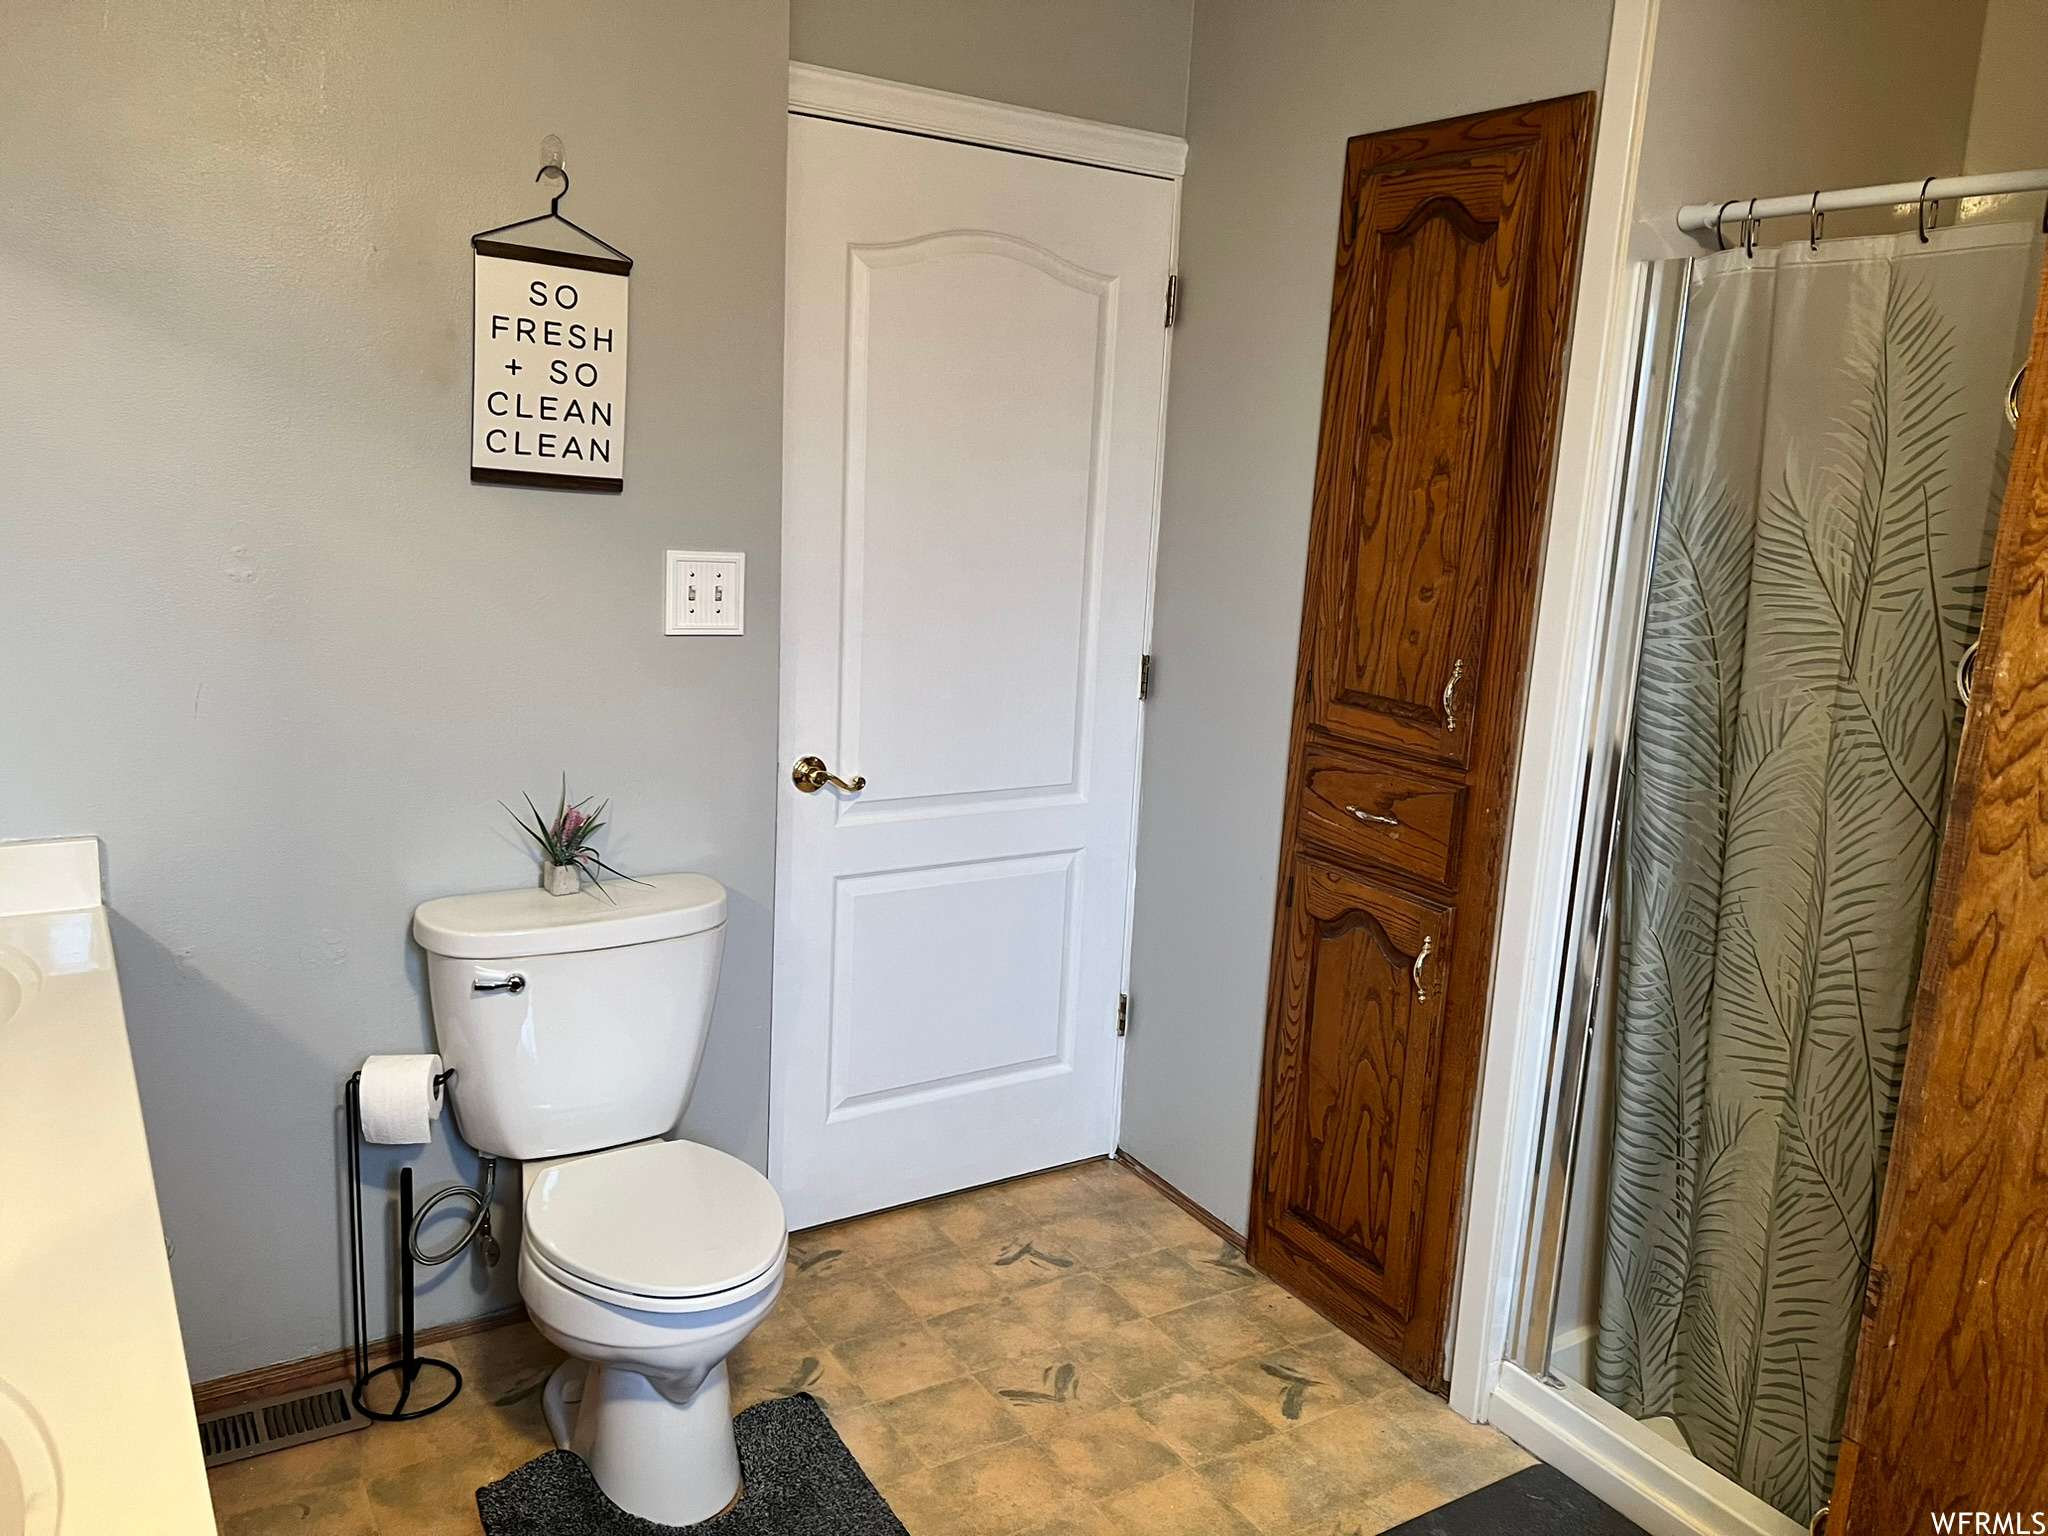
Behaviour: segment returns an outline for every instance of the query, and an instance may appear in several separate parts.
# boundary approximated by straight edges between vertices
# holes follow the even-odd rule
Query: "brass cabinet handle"
[[[1458,719],[1456,709],[1456,691],[1464,671],[1464,664],[1461,658],[1454,662],[1450,677],[1444,688],[1441,699],[1446,731],[1454,733],[1458,727]]]
[[[1343,808],[1360,821],[1398,828],[1400,823],[1397,817],[1372,813],[1353,805],[1348,804]]]
[[[2012,379],[2007,394],[2005,404],[2005,413],[2009,423],[2016,427],[2019,420],[2023,386],[2028,367],[2023,363]]]
[[[1413,962],[1411,969],[1411,978],[1417,1002],[1427,1002],[1429,995],[1423,980],[1424,967],[1432,951],[1432,936],[1425,935],[1420,949]]]
[[[802,793],[815,793],[828,784],[849,793],[859,793],[867,786],[864,776],[857,776],[850,782],[830,773],[823,759],[814,755],[807,755],[799,758],[793,766],[791,774],[792,781]]]

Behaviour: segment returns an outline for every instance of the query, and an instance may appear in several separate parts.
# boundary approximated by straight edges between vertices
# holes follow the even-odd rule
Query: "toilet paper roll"
[[[365,1058],[360,1071],[359,1104],[362,1133],[367,1142],[383,1144],[422,1144],[431,1140],[433,1122],[442,1113],[443,1093],[436,1080],[444,1070],[441,1056],[434,1054],[374,1055]]]

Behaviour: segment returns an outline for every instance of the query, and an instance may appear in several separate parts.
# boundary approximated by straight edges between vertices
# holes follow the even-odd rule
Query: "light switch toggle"
[[[666,635],[739,635],[744,633],[744,554],[737,552],[667,551]]]

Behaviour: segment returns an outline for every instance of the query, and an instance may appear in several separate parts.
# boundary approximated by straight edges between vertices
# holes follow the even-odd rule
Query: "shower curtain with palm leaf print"
[[[2040,245],[2030,227],[1997,224],[1912,235],[1720,254],[1694,263],[1655,549],[1618,860],[1613,1123],[1596,1386],[1633,1416],[1673,1416],[1695,1454],[1803,1522],[1830,1488],[1960,717],[1955,673],[1976,626],[2009,445],[2003,398],[2024,351]]]

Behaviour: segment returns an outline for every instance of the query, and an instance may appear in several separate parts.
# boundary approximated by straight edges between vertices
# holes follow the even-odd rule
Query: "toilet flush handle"
[[[517,995],[523,992],[526,986],[525,976],[515,973],[498,977],[477,976],[472,982],[472,991],[477,994],[504,993]]]

